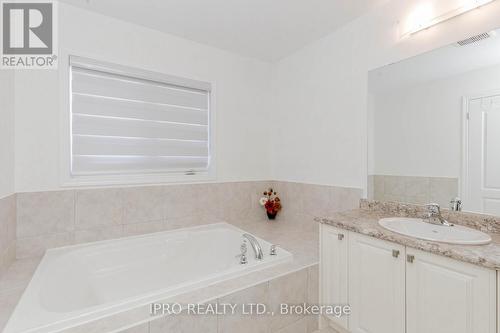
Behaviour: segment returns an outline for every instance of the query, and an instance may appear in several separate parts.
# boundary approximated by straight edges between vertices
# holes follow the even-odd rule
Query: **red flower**
[[[271,188],[268,189],[268,190],[264,192],[264,194],[267,198],[267,200],[264,206],[267,212],[271,214],[275,214],[279,212],[282,208],[281,202],[279,197],[275,196],[278,194]]]

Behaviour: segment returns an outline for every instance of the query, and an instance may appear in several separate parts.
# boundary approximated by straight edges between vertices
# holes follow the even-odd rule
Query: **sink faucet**
[[[445,226],[452,227],[453,225],[443,218],[442,214],[441,213],[440,205],[435,203],[432,203],[425,206],[428,210],[428,216],[427,221],[428,219],[429,223],[435,224],[439,224]]]
[[[463,203],[461,199],[457,197],[455,198],[453,198],[450,202],[451,210],[457,212],[461,212],[463,207]]]
[[[255,258],[258,260],[262,260],[263,258],[263,252],[261,247],[259,243],[256,238],[249,234],[245,234],[247,233],[243,234],[243,238],[248,240],[252,247],[255,254]]]

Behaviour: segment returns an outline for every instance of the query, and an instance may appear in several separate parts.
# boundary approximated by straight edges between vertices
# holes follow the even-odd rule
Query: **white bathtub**
[[[244,231],[226,223],[213,224],[121,239],[53,249],[47,251],[15,310],[3,333],[38,332],[52,332],[71,327],[129,309],[235,277],[291,260],[293,255],[279,247],[276,256],[269,256],[270,243],[257,239],[263,248],[264,259],[260,261],[255,259],[250,244],[248,244],[248,264],[242,266],[236,257],[239,253]]]

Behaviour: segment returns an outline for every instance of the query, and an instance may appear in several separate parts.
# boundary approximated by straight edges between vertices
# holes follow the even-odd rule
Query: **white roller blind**
[[[71,174],[76,175],[125,174],[141,174],[175,172],[192,173],[208,171],[210,163],[209,121],[210,85],[207,83],[166,76],[119,66],[100,63],[86,59],[71,57],[70,63],[71,81]]]

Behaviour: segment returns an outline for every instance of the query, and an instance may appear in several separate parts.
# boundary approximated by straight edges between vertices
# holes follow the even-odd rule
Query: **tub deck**
[[[297,218],[287,219],[271,222],[261,220],[255,221],[246,221],[234,225],[263,239],[279,245],[293,254],[294,258],[291,262],[267,268],[205,287],[201,289],[177,295],[173,298],[160,301],[164,302],[199,303],[206,302],[235,292],[317,264],[318,260],[318,226],[309,217]],[[40,259],[17,260],[0,280],[0,328],[3,328],[34,273]],[[113,315],[79,326],[67,331],[76,332],[106,332],[115,331],[136,325],[138,323],[152,320],[148,306]]]

